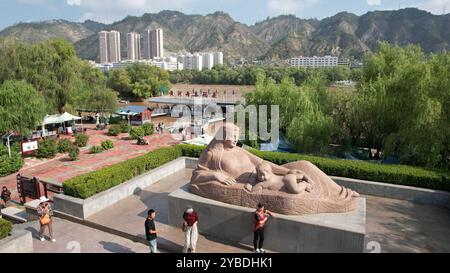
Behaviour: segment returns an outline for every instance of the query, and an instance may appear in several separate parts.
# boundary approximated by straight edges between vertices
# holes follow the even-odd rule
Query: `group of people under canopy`
[[[41,125],[41,129],[34,133],[32,137],[44,137],[52,135],[56,135],[58,133],[66,134],[70,134],[74,133],[75,129],[73,127],[76,121],[81,121],[83,118],[76,116],[72,115],[66,112],[59,115],[47,115]],[[50,131],[45,128],[46,127],[52,127],[55,129]],[[68,126],[67,123],[72,123]]]

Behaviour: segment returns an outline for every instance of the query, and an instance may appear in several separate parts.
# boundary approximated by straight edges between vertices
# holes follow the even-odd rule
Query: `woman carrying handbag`
[[[45,240],[44,235],[44,231],[45,227],[48,227],[50,239],[53,242],[57,241],[53,238],[52,222],[53,212],[53,211],[48,202],[50,200],[44,196],[40,197],[40,204],[37,209],[37,212],[39,216],[40,232],[40,240],[43,241]]]

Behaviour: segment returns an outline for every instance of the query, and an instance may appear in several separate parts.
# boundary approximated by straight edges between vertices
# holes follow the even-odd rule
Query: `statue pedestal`
[[[366,218],[366,198],[358,198],[357,209],[351,212],[345,213],[290,216],[276,214],[277,218],[271,219],[266,227],[264,248],[281,253],[360,253],[364,251],[364,245]],[[169,194],[168,198],[169,206],[169,224],[176,227],[180,227],[182,222],[182,215],[187,205],[192,205],[199,214],[199,232],[204,235],[209,235],[219,239],[252,245],[253,237],[253,214],[255,209],[231,205],[194,195],[188,191],[189,184]]]

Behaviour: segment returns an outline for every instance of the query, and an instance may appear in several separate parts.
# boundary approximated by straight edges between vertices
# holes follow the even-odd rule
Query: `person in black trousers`
[[[254,242],[253,240],[254,248],[254,252],[257,253],[265,253],[265,250],[263,249],[264,237],[265,226],[270,215],[273,218],[275,218],[274,214],[268,210],[264,210],[266,209],[262,203],[258,204],[257,209],[254,214]]]

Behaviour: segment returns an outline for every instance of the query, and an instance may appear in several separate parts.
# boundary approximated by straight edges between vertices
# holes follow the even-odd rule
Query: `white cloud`
[[[271,15],[291,14],[295,14],[300,12],[306,9],[319,3],[321,1],[317,0],[268,0],[267,3],[267,7],[270,14]]]
[[[418,4],[418,8],[426,10],[435,14],[442,14],[443,12],[447,13],[450,12],[450,0],[425,0],[421,2]]]
[[[366,0],[368,5],[373,6],[380,6],[381,4],[381,0]]]
[[[68,5],[75,6],[80,6],[81,4],[81,0],[66,0],[66,2]]]

